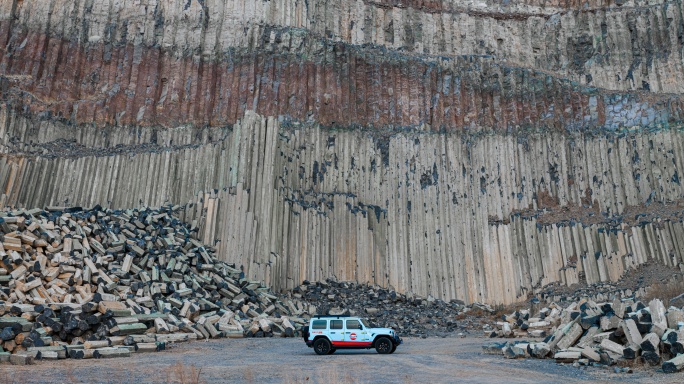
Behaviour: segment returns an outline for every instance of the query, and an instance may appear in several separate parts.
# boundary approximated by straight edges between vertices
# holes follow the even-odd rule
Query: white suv
[[[313,347],[315,352],[319,355],[333,354],[337,349],[366,349],[375,348],[379,354],[392,354],[403,341],[394,330],[387,328],[371,328],[362,318],[347,316],[326,316],[316,315],[310,319],[309,325],[302,328],[302,334],[308,347]]]

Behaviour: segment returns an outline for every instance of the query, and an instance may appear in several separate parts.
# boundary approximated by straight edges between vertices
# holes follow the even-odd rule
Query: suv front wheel
[[[315,341],[313,346],[316,353],[316,354],[320,355],[324,355],[329,354],[332,348],[330,343],[328,339],[324,338],[320,338]]]
[[[387,354],[392,353],[392,347],[393,347],[392,343],[390,339],[386,337],[379,337],[375,343],[375,348],[378,354]]]

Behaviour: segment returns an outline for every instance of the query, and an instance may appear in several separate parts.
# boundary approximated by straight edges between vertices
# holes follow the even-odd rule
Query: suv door
[[[345,337],[344,333],[343,320],[340,319],[336,320],[329,320],[329,327],[328,334],[331,341],[333,347],[340,345],[340,342],[343,342]]]
[[[371,342],[370,340],[370,336],[363,326],[359,320],[353,319],[349,319],[345,321],[345,327],[344,340],[346,345],[351,346],[370,346]]]

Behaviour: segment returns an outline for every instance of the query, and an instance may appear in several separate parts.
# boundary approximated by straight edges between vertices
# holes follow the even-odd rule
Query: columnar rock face
[[[207,0],[113,2],[107,1],[12,1],[0,3],[0,146],[1,204],[29,206],[99,204],[114,207],[188,203],[184,219],[198,221],[205,242],[216,242],[221,258],[241,265],[249,276],[265,280],[277,289],[294,288],[304,279],[355,280],[441,298],[500,303],[516,302],[546,283],[561,281],[567,284],[616,280],[629,268],[654,260],[678,268],[684,263],[681,178],[684,110],[683,14],[681,1],[394,1],[253,1]]]

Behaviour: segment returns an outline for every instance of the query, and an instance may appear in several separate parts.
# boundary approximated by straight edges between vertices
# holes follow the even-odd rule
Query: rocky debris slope
[[[25,363],[36,357],[53,358],[73,357],[78,358],[127,356],[134,351],[155,351],[165,348],[165,343],[201,338],[257,336],[292,336],[305,321],[302,317],[315,310],[297,300],[281,300],[260,282],[245,279],[243,273],[233,265],[218,260],[212,248],[196,241],[196,228],[180,221],[174,214],[180,208],[168,206],[158,209],[120,210],[65,208],[57,207],[3,212],[0,218],[0,321],[0,335],[3,359],[10,359],[10,352],[22,356],[11,358],[18,363]]]
[[[684,273],[679,267],[673,268],[656,262],[650,261],[628,271],[617,281],[600,282],[592,284],[580,283],[569,286],[564,285],[559,282],[554,282],[543,287],[535,294],[535,298],[540,302],[549,304],[554,303],[571,303],[587,297],[597,302],[612,301],[616,297],[625,298],[629,297],[640,298],[646,296],[651,288],[658,285],[672,284],[684,280]],[[664,300],[669,297],[659,297]]]
[[[396,329],[401,336],[418,336],[422,337],[455,335],[464,336],[479,333],[490,324],[491,314],[495,311],[488,305],[477,303],[465,306],[462,301],[452,300],[448,302],[428,296],[424,298],[410,294],[401,294],[393,290],[351,282],[338,282],[328,279],[327,281],[314,283],[306,281],[292,292],[293,296],[316,306],[319,314],[341,315],[346,314],[367,318],[373,325]]]
[[[609,302],[597,303],[588,299],[584,299],[573,303],[564,309],[554,305],[542,309],[532,317],[531,311],[519,311],[509,315],[504,315],[502,321],[498,322],[499,332],[492,332],[492,336],[522,336],[545,337],[543,341],[535,342],[495,343],[483,346],[485,353],[502,354],[507,358],[553,358],[558,362],[588,365],[602,365],[607,366],[629,362],[639,362],[653,366],[662,364],[663,371],[667,373],[677,372],[684,368],[684,310],[673,306],[666,309],[661,300],[653,299],[647,304],[629,299]]]

